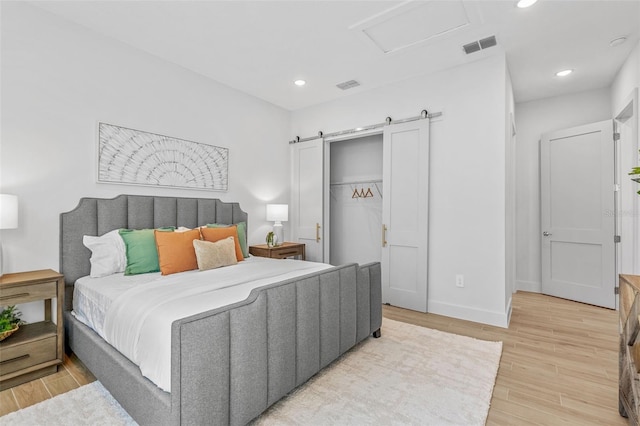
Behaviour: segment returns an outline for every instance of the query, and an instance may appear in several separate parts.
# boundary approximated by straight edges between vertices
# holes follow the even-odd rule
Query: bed
[[[175,320],[171,324],[170,352],[171,356],[170,374],[171,392],[164,391],[142,375],[139,368],[71,314],[74,282],[90,272],[90,251],[81,243],[84,235],[98,236],[119,228],[136,229],[183,226],[192,228],[208,223],[235,224],[249,219],[238,203],[228,203],[213,199],[122,195],[112,199],[82,198],[75,209],[60,215],[60,269],[65,277],[65,328],[68,346],[139,424],[246,424],[359,342],[372,335],[379,338],[382,321],[380,263],[361,265],[352,264],[335,267],[255,288],[245,300]]]

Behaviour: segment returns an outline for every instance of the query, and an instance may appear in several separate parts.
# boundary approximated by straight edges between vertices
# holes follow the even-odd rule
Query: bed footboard
[[[362,340],[374,333],[379,334],[382,320],[380,263],[359,266],[354,264],[339,267],[255,289],[246,301],[176,321],[172,327],[172,387],[171,400],[172,424],[224,424],[243,425],[259,415],[270,406]]]
[[[172,411],[170,394],[163,391],[150,381],[141,375],[139,368],[105,341],[94,331],[76,319],[69,311],[65,311],[65,335],[73,352],[93,374],[110,392],[130,415],[136,419],[141,425],[159,425],[170,424]]]

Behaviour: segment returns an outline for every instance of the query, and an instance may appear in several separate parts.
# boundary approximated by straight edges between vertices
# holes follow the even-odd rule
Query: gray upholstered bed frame
[[[194,227],[208,223],[235,223],[248,220],[238,204],[209,199],[121,195],[113,199],[83,198],[73,211],[60,214],[60,265],[67,287],[65,326],[68,346],[132,416],[140,424],[204,425],[245,424],[355,345],[372,334],[379,337],[382,320],[380,266],[378,262],[362,266],[350,264],[255,289],[245,301],[175,321],[171,329],[172,348],[171,393],[164,392],[140,374],[140,369],[70,314],[74,281],[90,273],[90,252],[82,244],[82,235],[100,235],[117,228],[149,228],[165,226]]]

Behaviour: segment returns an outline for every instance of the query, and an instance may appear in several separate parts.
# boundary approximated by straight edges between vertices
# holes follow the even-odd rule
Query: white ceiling
[[[290,110],[294,110],[505,52],[517,102],[609,86],[620,67],[640,37],[640,0],[541,0],[529,9],[517,9],[515,0],[347,1],[195,1],[175,0],[171,1],[36,1],[32,3],[57,15],[242,91]],[[469,55],[462,52],[462,45],[492,35],[496,35],[498,46]],[[344,92],[334,86],[352,78],[362,85]],[[566,68],[576,69],[573,74],[563,79],[554,76],[554,72]],[[620,36],[627,36],[627,43],[611,48],[608,42]],[[296,78],[308,81],[305,87],[293,86]],[[379,46],[391,51],[385,54]],[[427,40],[412,43],[421,37]]]

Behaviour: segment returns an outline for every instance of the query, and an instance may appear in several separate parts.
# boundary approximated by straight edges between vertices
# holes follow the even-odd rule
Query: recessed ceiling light
[[[526,8],[531,6],[537,2],[537,0],[519,0],[517,4],[517,7],[522,8]]]
[[[306,83],[306,81],[301,79],[299,79],[294,81],[294,84],[298,86],[304,86]]]
[[[622,36],[621,36],[610,41],[610,47],[613,47],[618,46],[624,43],[627,39],[626,37]]]
[[[555,75],[559,77],[562,77],[567,76],[573,72],[573,69],[566,69],[568,70],[563,70],[556,73]]]

